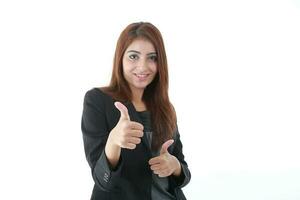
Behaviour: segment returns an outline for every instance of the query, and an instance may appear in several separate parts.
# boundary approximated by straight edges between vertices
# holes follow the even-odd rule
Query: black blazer
[[[81,128],[83,135],[84,146],[86,158],[91,168],[93,180],[95,182],[91,198],[93,200],[144,200],[151,199],[151,194],[152,172],[148,163],[151,158],[151,152],[147,145],[145,133],[142,138],[142,142],[133,150],[126,149],[122,148],[119,162],[116,168],[112,170],[106,157],[104,150],[109,133],[116,125],[120,117],[120,112],[114,105],[115,100],[97,88],[93,88],[86,92],[84,99],[82,119],[81,124]],[[169,181],[170,191],[178,200],[182,200],[186,199],[181,189],[184,186],[190,181],[191,175],[186,162],[185,162],[179,133],[177,129],[174,135],[174,142],[168,149],[171,154],[177,157],[181,164],[182,172],[180,177],[168,176]],[[131,120],[142,123],[132,103],[128,102],[124,104],[127,108]]]

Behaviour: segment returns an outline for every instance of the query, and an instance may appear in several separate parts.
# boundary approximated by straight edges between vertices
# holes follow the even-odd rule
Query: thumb
[[[125,120],[123,119],[127,120],[130,120],[129,113],[128,115],[128,110],[126,106],[119,102],[115,102],[114,104],[115,106],[120,112],[121,113],[120,120],[122,119]]]
[[[160,153],[160,154],[167,153],[168,153],[168,150],[167,150],[169,146],[173,144],[174,140],[173,139],[169,139],[171,140],[166,141],[162,146]]]

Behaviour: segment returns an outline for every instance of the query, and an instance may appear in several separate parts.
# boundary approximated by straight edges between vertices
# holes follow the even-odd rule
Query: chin
[[[147,85],[135,85],[134,87],[138,89],[146,89]]]
[[[146,89],[146,87],[151,83],[146,83],[148,84],[134,84],[133,86],[138,89]]]

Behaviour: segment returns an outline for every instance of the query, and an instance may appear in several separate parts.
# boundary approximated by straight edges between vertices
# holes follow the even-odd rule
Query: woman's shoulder
[[[84,95],[91,96],[96,96],[100,97],[98,96],[111,98],[111,95],[109,95],[108,88],[106,87],[94,87],[90,89],[86,92],[86,94]]]
[[[104,103],[106,101],[113,101],[113,100],[110,95],[105,92],[105,87],[93,87],[86,92],[84,97],[85,101],[87,101],[95,103]]]

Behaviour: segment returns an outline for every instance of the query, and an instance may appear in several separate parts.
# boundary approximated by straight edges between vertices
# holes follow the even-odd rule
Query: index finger
[[[161,160],[160,156],[156,156],[158,157],[151,158],[148,162],[150,165],[157,164],[158,164],[162,161]]]
[[[142,130],[143,132],[144,126],[143,125],[137,122],[131,121],[129,125],[131,129],[140,130]]]

